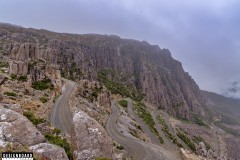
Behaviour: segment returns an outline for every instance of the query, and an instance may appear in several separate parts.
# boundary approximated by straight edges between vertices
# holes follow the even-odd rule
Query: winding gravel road
[[[52,126],[61,130],[65,133],[70,135],[73,121],[73,117],[72,113],[70,109],[69,99],[71,95],[72,91],[73,92],[77,85],[75,82],[69,80],[63,79],[64,82],[66,87],[61,96],[58,97],[54,105],[53,104],[53,109],[51,115],[50,121]]]
[[[124,146],[125,150],[124,157],[130,157],[134,160],[179,160],[180,158],[175,154],[168,150],[167,150],[161,146],[139,140],[126,137],[120,133],[117,129],[117,121],[119,117],[119,112],[116,106],[116,102],[112,101],[112,113],[108,120],[106,127],[106,129],[109,135],[115,140],[119,143]],[[66,87],[62,94],[56,101],[56,102],[53,107],[52,113],[50,119],[51,125],[62,130],[65,133],[70,135],[73,121],[73,117],[72,113],[70,109],[69,99],[72,93],[77,86],[78,85],[74,82],[69,80],[63,79],[66,85]],[[129,104],[130,106],[131,104],[131,100],[128,100]],[[132,108],[132,106],[129,107]]]
[[[133,111],[132,102],[130,98],[126,98],[126,99],[128,102],[128,113],[133,116],[133,117],[135,120],[141,127],[146,134],[150,139],[151,143],[158,145],[160,145],[160,143],[158,139],[154,134],[149,128],[147,124]]]
[[[108,120],[106,127],[107,131],[111,137],[119,143],[124,146],[124,147],[127,152],[125,155],[126,157],[130,157],[134,159],[135,160],[165,160],[162,153],[153,145],[145,143],[145,142],[134,139],[127,137],[123,136],[117,129],[116,123],[118,119],[118,111],[116,106],[116,102],[112,102],[112,113],[109,119]]]

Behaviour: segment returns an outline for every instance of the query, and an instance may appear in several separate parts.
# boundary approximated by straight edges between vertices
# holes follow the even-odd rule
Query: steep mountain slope
[[[157,46],[148,44],[147,42],[141,42],[133,40],[123,39],[116,36],[96,35],[84,35],[62,34],[51,32],[44,30],[27,29],[10,25],[0,24],[0,54],[11,58],[10,69],[11,73],[24,75],[30,72],[34,72],[32,79],[34,81],[42,75],[34,69],[37,60],[41,60],[49,64],[56,65],[60,65],[61,75],[70,79],[87,79],[98,80],[102,82],[113,92],[119,93],[137,100],[142,99],[156,107],[160,108],[175,116],[187,119],[190,119],[193,113],[204,116],[204,111],[205,101],[197,85],[194,81],[183,69],[181,63],[172,58],[170,52],[166,49],[161,49]]]

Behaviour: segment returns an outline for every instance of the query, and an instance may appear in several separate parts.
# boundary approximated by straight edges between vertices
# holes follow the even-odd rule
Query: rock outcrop
[[[182,148],[180,149],[180,153],[181,155],[183,160],[203,160],[201,157],[196,155],[196,154],[189,152],[189,151]]]
[[[39,130],[24,116],[14,111],[8,109],[2,108],[7,106],[3,105],[5,106],[0,106],[0,148],[5,148],[9,146],[7,145],[14,146],[18,146],[23,148],[27,148],[25,146],[29,147],[27,151],[32,151],[34,152],[34,156],[45,160],[68,160],[67,156],[64,150],[64,149],[52,144],[46,143],[45,139]],[[16,108],[16,106],[12,105],[7,107],[10,108]]]
[[[45,143],[41,143],[30,147],[29,149],[36,155],[40,158],[42,159],[53,160],[68,160],[68,158],[64,150],[64,149],[52,144]]]
[[[197,85],[191,77],[183,69],[181,63],[173,59],[169,50],[161,48],[155,45],[151,45],[146,42],[141,42],[133,40],[122,39],[116,36],[96,35],[81,35],[59,34],[41,30],[27,29],[4,25],[0,26],[1,39],[4,42],[10,42],[1,44],[5,54],[9,56],[14,61],[10,67],[10,73],[26,74],[26,63],[28,63],[28,73],[32,73],[34,81],[42,78],[42,71],[46,76],[46,72],[44,69],[40,71],[35,71],[31,65],[42,60],[49,64],[60,65],[61,74],[70,79],[83,79],[98,80],[98,73],[105,69],[109,69],[117,75],[113,78],[110,76],[111,81],[118,83],[116,77],[120,77],[121,81],[126,88],[133,93],[137,93],[143,96],[144,100],[156,107],[163,109],[174,116],[178,116],[183,118],[190,119],[192,114],[190,113],[195,113],[199,115],[205,116],[204,109],[205,101]]]
[[[213,151],[210,149],[207,150],[207,149],[204,143],[202,142],[200,142],[198,146],[196,148],[196,152],[201,156],[209,160],[214,160],[221,159],[223,158],[219,158],[217,154]]]
[[[73,153],[75,158],[79,160],[89,160],[93,159],[97,157],[106,157],[111,158],[112,156],[112,149],[113,145],[112,141],[104,129],[101,125],[99,125],[97,121],[90,117],[85,113],[81,111],[78,111],[78,112],[74,114],[73,121],[73,133],[71,142],[74,147],[73,149],[74,151]]]
[[[23,116],[18,113],[11,110],[5,109],[0,109],[0,144],[1,146],[5,146],[8,143],[19,143],[22,145],[24,145],[29,146],[38,144],[44,142],[45,140],[43,136],[37,129],[27,118]]]
[[[104,127],[106,123],[111,112],[111,101],[110,92],[102,85],[99,82],[87,80],[81,80],[77,83],[79,84],[77,89],[75,93],[72,95],[71,100],[71,105],[73,108],[73,110],[77,110],[78,111],[79,109],[85,112],[91,117],[96,120]]]
[[[11,61],[10,64],[10,71],[9,69],[10,74],[21,75],[27,75],[28,71],[28,64],[27,62],[19,61]]]

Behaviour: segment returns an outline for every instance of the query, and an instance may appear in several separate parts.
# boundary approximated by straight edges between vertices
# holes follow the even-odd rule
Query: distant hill
[[[221,116],[221,122],[232,125],[230,124],[240,124],[240,99],[236,99],[230,98],[225,97],[212,92],[202,91],[202,94],[206,97],[208,109],[215,115]]]

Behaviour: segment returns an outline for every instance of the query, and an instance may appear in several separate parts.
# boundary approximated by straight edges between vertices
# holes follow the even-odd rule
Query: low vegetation
[[[61,130],[57,128],[54,128],[53,130],[53,134],[59,135],[61,132]]]
[[[93,97],[96,99],[97,99],[99,92],[98,93],[95,89],[94,91],[93,89],[92,96]]]
[[[33,88],[37,90],[44,90],[49,88],[51,90],[55,89],[54,88],[53,84],[52,84],[50,79],[45,79],[40,81],[36,81],[32,84],[32,88]]]
[[[130,134],[138,139],[140,138],[137,134],[136,130],[131,130],[130,128]]]
[[[135,90],[131,87],[127,86],[128,85],[124,82],[126,81],[125,79],[127,78],[119,78],[122,76],[117,75],[113,70],[109,69],[104,69],[99,72],[98,73],[98,80],[104,84],[108,90],[112,92],[114,94],[119,94],[126,97],[130,97],[135,100],[137,101],[141,101],[142,97],[142,96],[139,92]]]
[[[10,75],[10,76],[12,80],[15,80],[17,77],[17,75],[13,74]]]
[[[118,102],[122,107],[127,108],[128,105],[128,101],[123,99]]]
[[[209,128],[209,127],[202,119],[195,115],[194,114],[193,121],[194,123],[200,126],[204,126]]]
[[[46,122],[46,120],[42,118],[36,118],[34,114],[30,111],[26,111],[28,112],[24,112],[23,115],[27,117],[34,125],[36,125]]]
[[[136,102],[138,103],[134,106],[136,107],[134,108],[139,117],[148,125],[150,129],[158,138],[160,143],[164,143],[164,141],[160,135],[159,134],[156,128],[155,123],[150,113],[146,108],[146,107],[143,103],[139,102]]]
[[[185,132],[186,131],[184,131],[180,129],[177,130],[177,135],[190,149],[194,152],[196,152],[196,148],[194,143],[189,139]]]
[[[28,79],[26,75],[22,75],[18,77],[18,80],[23,82],[27,82]]]
[[[92,90],[91,96],[89,97],[88,97],[91,102],[93,102],[95,99],[96,101],[103,88],[103,87],[101,84],[100,87],[95,86]]]
[[[9,66],[9,63],[7,62],[0,61],[0,68],[7,67]]]
[[[63,148],[65,151],[67,155],[70,160],[73,159],[71,151],[70,144],[65,138],[63,139],[59,136],[58,135],[46,134],[45,133],[45,138],[47,139],[49,143],[54,144],[58,146]]]
[[[42,103],[45,103],[49,100],[45,97],[42,97],[39,99]]]
[[[17,96],[17,94],[13,92],[7,92],[9,91],[5,92],[4,91],[4,95],[15,97]]]
[[[114,145],[117,149],[121,150],[125,149],[123,148],[125,147],[115,142],[113,142],[113,147]]]
[[[11,143],[7,142],[5,145],[5,147],[1,147],[0,150],[0,152],[29,152],[29,150],[28,146],[24,145],[20,145],[16,143]]]
[[[21,75],[19,76],[15,74],[11,74],[10,76],[12,80],[16,80],[17,79],[19,81],[23,82],[27,82],[28,79],[26,75]]]
[[[124,148],[125,147],[121,145],[117,145],[116,148],[120,150],[123,150]]]
[[[182,144],[181,144],[177,141],[176,137],[169,132],[169,129],[164,119],[161,114],[157,116],[157,119],[160,124],[161,124],[162,128],[162,130],[166,136],[168,138],[175,144],[179,147],[183,147]]]
[[[108,77],[106,72],[108,72],[104,70],[104,71],[98,73],[98,77],[99,79],[107,88],[109,90],[114,94],[119,94],[123,95],[127,97],[132,97],[132,96],[129,89],[127,87],[126,88],[124,84],[119,82],[115,82]]]
[[[67,79],[72,80],[80,79],[83,75],[83,73],[77,65],[76,61],[75,63],[74,61],[72,64],[63,70],[61,72],[61,76]]]
[[[205,145],[207,150],[211,149],[211,148],[210,144],[205,141],[201,136],[193,136],[193,141],[198,144],[201,142],[203,142]]]

